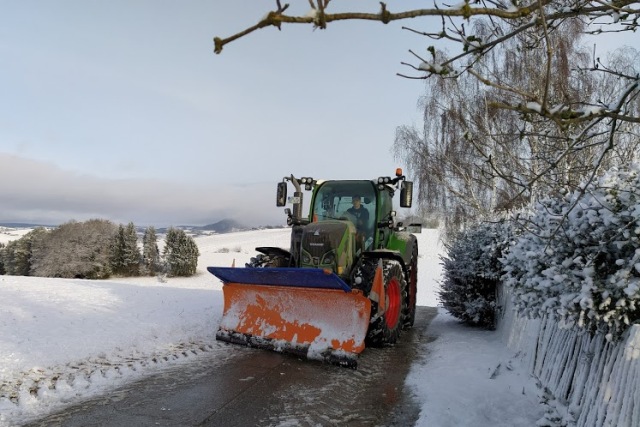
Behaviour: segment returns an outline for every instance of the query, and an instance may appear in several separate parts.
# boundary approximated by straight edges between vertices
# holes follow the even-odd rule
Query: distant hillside
[[[242,231],[262,229],[279,228],[284,228],[284,225],[251,227],[246,226],[232,219],[225,219],[218,222],[202,226],[181,225],[175,226],[175,227],[196,235],[201,234],[213,234],[211,233],[221,234]],[[10,223],[0,223],[0,228],[15,229],[31,229],[39,227],[52,228],[56,228],[57,226],[26,223]],[[156,227],[156,233],[161,234],[165,234],[169,228],[165,227]],[[136,229],[140,235],[143,235],[148,226],[137,226]]]
[[[0,223],[0,227],[15,228],[31,228],[44,227],[51,228],[55,226],[50,225],[37,224],[29,223],[12,223],[6,222],[8,223]]]
[[[193,227],[194,230],[213,231],[217,233],[226,233],[250,229],[234,220],[230,219],[225,219],[218,222],[199,227]]]

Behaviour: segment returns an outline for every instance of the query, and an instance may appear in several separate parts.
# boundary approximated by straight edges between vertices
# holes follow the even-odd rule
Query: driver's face
[[[357,208],[359,208],[361,203],[360,199],[356,198],[355,197],[352,201],[353,206]]]

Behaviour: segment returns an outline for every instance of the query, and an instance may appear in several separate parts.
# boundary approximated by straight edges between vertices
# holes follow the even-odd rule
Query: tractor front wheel
[[[372,317],[371,322],[367,336],[367,341],[368,345],[380,347],[389,344],[394,344],[400,335],[403,326],[405,322],[405,318],[407,298],[407,284],[403,272],[402,266],[398,261],[392,260],[383,260],[383,276],[385,292],[385,303],[384,307],[379,307],[377,302],[372,302]]]
[[[272,255],[272,256],[264,254],[259,254],[255,257],[252,257],[249,262],[245,264],[246,267],[251,268],[259,268],[280,267],[284,267],[288,266],[288,259],[282,256],[276,255]]]

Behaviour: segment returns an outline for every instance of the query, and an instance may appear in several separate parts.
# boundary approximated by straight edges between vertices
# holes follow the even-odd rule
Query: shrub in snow
[[[447,256],[441,258],[443,262],[443,280],[439,294],[440,299],[444,307],[455,317],[467,323],[493,328],[494,324],[496,301],[496,287],[502,274],[502,266],[499,260],[503,255],[503,251],[508,247],[510,228],[505,222],[497,223],[481,223],[455,235],[447,246]]]
[[[112,222],[105,220],[94,219],[83,222],[72,221],[61,225],[50,231],[45,231],[43,235],[33,242],[32,250],[30,275],[44,277],[76,278],[91,279],[105,279],[111,275],[111,245],[118,229]]]
[[[614,170],[589,185],[584,195],[575,192],[558,199],[546,199],[537,204],[533,212],[521,221],[527,228],[504,258],[505,284],[513,289],[514,303],[519,311],[532,317],[552,316],[564,327],[578,326],[587,330],[604,332],[609,339],[617,337],[631,324],[640,321],[640,313],[636,308],[640,294],[640,168],[636,166],[626,170]]]

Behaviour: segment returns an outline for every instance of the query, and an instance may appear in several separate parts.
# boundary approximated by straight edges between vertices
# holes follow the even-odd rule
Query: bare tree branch
[[[426,53],[409,50],[410,60],[400,63],[410,70],[397,76],[426,81],[427,95],[423,98],[424,124],[422,132],[400,126],[396,133],[395,154],[402,158],[418,177],[419,200],[451,218],[479,217],[495,210],[516,208],[546,195],[582,188],[601,170],[640,157],[640,54],[634,51],[616,53],[617,63],[603,61],[579,42],[582,35],[640,30],[640,0],[474,0],[455,6],[433,4],[432,8],[392,12],[383,1],[378,12],[328,13],[329,0],[308,0],[313,11],[305,16],[288,16],[278,0],[275,8],[255,25],[225,39],[214,38],[215,52],[220,53],[226,44],[271,25],[281,29],[282,24],[307,24],[323,29],[331,22],[356,20],[387,23],[424,17],[439,17],[440,28],[421,30],[415,25],[403,29],[433,42]],[[452,53],[438,48],[438,42],[453,43],[459,48]]]
[[[359,12],[353,12],[330,14],[325,14],[324,11],[330,2],[318,0],[318,6],[314,6],[313,0],[309,0],[311,7],[320,11],[324,15],[322,19],[325,25],[332,22],[350,20],[378,21],[386,24],[390,22],[431,16],[467,18],[482,16],[498,18],[508,21],[521,20],[525,18],[538,18],[537,14],[541,7],[556,3],[551,0],[535,0],[531,3],[514,9],[506,9],[502,7],[472,7],[468,1],[463,6],[444,9],[436,7],[429,9],[418,9],[394,13],[388,11],[386,4],[381,2],[381,10],[378,14]],[[640,9],[631,7],[638,2],[631,0],[624,0],[607,3],[596,1],[578,1],[570,8],[563,7],[544,16],[549,21],[579,16],[588,16],[599,17],[604,16],[613,11],[630,15],[639,13]],[[214,37],[214,52],[220,54],[225,45],[257,30],[269,26],[275,26],[280,29],[282,24],[308,24],[317,25],[315,18],[310,16],[291,16],[282,14],[288,5],[282,9],[278,3],[278,8],[268,13],[266,17],[254,25],[227,38]]]

